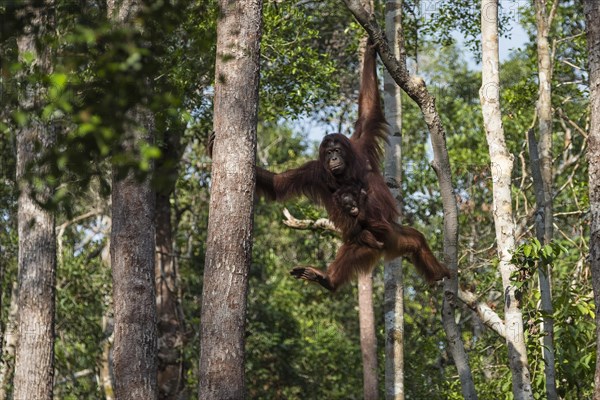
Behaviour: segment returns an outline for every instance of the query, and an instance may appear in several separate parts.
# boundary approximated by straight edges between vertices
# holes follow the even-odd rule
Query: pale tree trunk
[[[514,396],[516,400],[533,399],[522,318],[519,299],[510,279],[511,275],[517,268],[511,263],[512,253],[515,247],[514,224],[512,212],[511,179],[513,164],[513,157],[507,149],[502,125],[499,92],[498,17],[498,0],[483,0],[481,5],[482,55],[482,86],[480,90],[480,98],[485,129],[490,155],[493,184],[493,212],[495,224],[499,269],[501,274],[505,297],[505,315],[506,337]]]
[[[105,311],[102,320],[102,328],[104,336],[104,340],[102,346],[102,353],[99,370],[99,385],[102,389],[104,394],[105,400],[114,400],[114,380],[112,364],[112,359],[114,336],[114,319],[112,315],[113,306],[111,296],[105,296]],[[110,238],[107,238],[107,242],[101,253],[101,259],[105,268],[111,268],[110,253]]]
[[[591,216],[590,237],[590,260],[595,304],[596,320],[596,342],[597,350],[593,400],[600,400],[600,23],[600,3],[596,0],[583,0],[587,29],[587,39],[589,67],[590,105],[590,124],[588,141],[589,145],[588,151],[589,173],[589,192]]]
[[[374,16],[366,12],[357,0],[343,0],[357,20],[365,29],[378,47],[379,54],[388,71],[394,80],[419,106],[429,131],[434,155],[432,165],[437,175],[440,186],[444,215],[444,261],[452,272],[452,278],[445,280],[444,287],[443,323],[448,339],[448,346],[453,358],[459,374],[463,396],[468,399],[477,399],[472,376],[467,357],[458,327],[454,319],[455,302],[458,297],[457,292],[458,225],[457,208],[452,181],[449,159],[446,146],[445,131],[435,105],[435,99],[428,91],[422,78],[410,75],[406,63],[405,51],[401,46],[399,56],[395,57],[385,39],[384,33],[378,25]],[[402,31],[396,31],[400,36],[397,42],[403,46]]]
[[[245,325],[248,278],[252,250],[253,206],[255,182],[256,129],[257,121],[259,69],[259,48],[261,33],[262,0],[243,0],[235,2],[219,0],[220,16],[217,28],[217,54],[215,71],[214,122],[215,139],[213,151],[212,179],[206,256],[205,260],[201,318],[199,400],[242,399],[246,397],[244,366]]]
[[[553,63],[549,40],[549,33],[559,0],[554,0],[549,13],[546,6],[547,0],[535,0],[537,39],[538,75],[539,85],[536,115],[538,120],[539,142],[539,165],[542,180],[533,184],[539,187],[543,196],[536,196],[537,209],[536,224],[536,236],[541,243],[548,244],[553,238],[553,217],[552,126],[551,87]],[[541,328],[543,335],[541,341],[544,363],[544,369],[546,381],[546,395],[548,400],[557,400],[558,396],[556,388],[555,355],[553,341],[554,337],[553,328],[554,324],[551,288],[551,270],[549,266],[541,266],[538,275],[541,298],[540,307],[543,319]],[[535,162],[532,158],[532,170]]]
[[[115,397],[120,400],[149,399],[157,399],[157,326],[155,284],[154,277],[155,255],[155,229],[154,225],[155,205],[155,194],[151,187],[150,178],[139,181],[131,170],[123,179],[118,179],[118,171],[113,168],[112,197],[112,225],[110,243],[111,264],[113,284],[114,326],[114,343],[113,354],[115,385]],[[152,143],[154,135],[154,118],[151,112],[139,105],[127,111],[129,122],[123,127],[122,138],[124,150],[133,155],[143,144]],[[140,4],[135,1],[109,2],[109,15],[117,24],[128,24],[132,22],[139,10]]]
[[[53,399],[54,319],[55,304],[56,240],[54,214],[40,207],[38,201],[44,202],[50,199],[52,193],[49,187],[44,188],[35,195],[33,186],[26,177],[29,168],[39,162],[43,152],[49,149],[55,143],[55,134],[51,126],[37,119],[41,110],[44,92],[39,84],[26,84],[25,89],[20,98],[21,109],[30,117],[30,122],[17,133],[17,179],[20,184],[20,193],[18,201],[18,232],[19,240],[18,263],[18,340],[16,350],[15,361],[13,398],[19,400]],[[53,2],[47,1],[37,7],[28,6],[26,10],[31,12],[32,20],[25,28],[25,32],[18,40],[19,54],[29,53],[37,56],[32,67],[38,68],[44,73],[49,73],[51,68],[49,51],[38,52],[35,45],[37,37],[48,33],[51,28],[51,15],[45,7],[53,8]]]
[[[377,351],[377,345],[373,304],[373,273],[368,274],[359,274],[357,278],[358,286],[359,321],[361,350],[363,366],[363,396],[365,400],[378,400],[378,374]],[[361,63],[364,63],[364,56],[367,40],[366,36],[361,41],[360,45]],[[361,0],[364,7],[369,10],[373,10],[373,0]],[[363,70],[361,66],[360,70]]]
[[[384,263],[384,309],[385,331],[385,395],[387,400],[404,400],[404,311],[402,258],[398,258]],[[402,211],[401,196],[402,168],[402,114],[401,91],[386,70],[384,74],[384,101],[385,115],[390,127],[389,143],[385,147],[384,176],[387,185],[396,200],[398,209]],[[394,57],[399,58],[402,23],[402,0],[388,0],[385,4],[385,24],[386,34]]]
[[[14,282],[12,286],[11,292],[9,313],[3,340],[3,347],[2,358],[0,366],[0,400],[6,400],[9,398],[10,388],[10,383],[13,377],[14,367],[14,359],[18,338],[18,328],[17,324],[18,314],[18,283]]]
[[[156,195],[156,260],[155,273],[157,298],[158,334],[158,377],[159,399],[177,399],[184,388],[184,375],[182,350],[184,345],[182,313],[178,296],[178,282],[173,245],[173,232],[171,220],[171,212],[170,197],[173,191],[180,157],[180,131],[170,131],[165,133],[163,153],[163,157],[157,164],[157,175],[166,183],[164,188]]]

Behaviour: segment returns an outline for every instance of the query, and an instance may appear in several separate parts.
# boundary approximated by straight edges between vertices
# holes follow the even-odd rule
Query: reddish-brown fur
[[[343,245],[339,249],[335,259],[325,272],[313,267],[296,267],[290,272],[298,278],[317,282],[331,291],[353,278],[356,273],[369,273],[380,258],[392,259],[401,256],[408,256],[421,274],[430,282],[450,276],[449,270],[436,259],[422,234],[413,228],[396,224],[398,213],[395,201],[386,185],[379,168],[382,152],[381,143],[387,139],[387,125],[381,107],[376,72],[376,53],[373,46],[368,46],[364,62],[359,100],[359,117],[355,125],[355,131],[350,139],[340,134],[329,134],[323,140],[320,147],[319,160],[310,161],[298,168],[275,174],[257,166],[257,189],[268,198],[279,201],[300,195],[304,195],[325,207],[331,220],[342,232]],[[356,229],[356,217],[351,216],[335,201],[334,193],[341,189],[347,189],[357,184],[368,192],[362,206],[361,229]],[[333,142],[337,143],[344,151],[345,170],[339,175],[332,175],[325,160],[326,147]],[[366,245],[360,237],[362,230],[367,230],[379,242],[383,242],[383,248]]]
[[[383,249],[383,242],[377,240],[372,232],[368,229],[368,225],[371,221],[367,217],[368,208],[366,206],[367,192],[358,184],[340,188],[333,194],[333,198],[336,205],[336,212],[341,212],[353,218],[343,218],[349,222],[342,230],[345,234],[347,238],[352,238],[358,244],[378,249]],[[335,219],[341,219],[340,217]]]

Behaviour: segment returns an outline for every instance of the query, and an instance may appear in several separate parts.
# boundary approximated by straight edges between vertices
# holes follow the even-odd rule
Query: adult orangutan
[[[299,195],[305,195],[314,202],[325,207],[331,220],[342,233],[343,242],[332,264],[325,271],[309,266],[300,266],[293,269],[290,273],[297,278],[315,282],[332,291],[351,279],[357,273],[369,273],[380,258],[391,259],[401,256],[407,256],[429,283],[450,276],[449,270],[436,259],[422,234],[413,228],[399,225],[395,221],[398,215],[395,201],[385,183],[380,168],[383,141],[387,140],[387,125],[382,111],[376,73],[376,52],[373,45],[369,44],[366,51],[360,87],[358,117],[353,135],[350,139],[341,134],[327,134],[319,146],[319,160],[309,161],[300,167],[276,174],[257,166],[257,190],[270,199],[280,201]],[[362,229],[356,230],[356,217],[347,212],[334,195],[338,190],[358,185],[367,192],[363,206],[364,219],[361,223]],[[383,247],[368,245],[359,238],[362,230],[368,230]]]

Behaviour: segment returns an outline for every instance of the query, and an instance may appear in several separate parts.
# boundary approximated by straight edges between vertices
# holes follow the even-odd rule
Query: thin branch
[[[332,232],[339,234],[340,232],[329,219],[321,218],[316,220],[306,219],[301,220],[296,218],[294,218],[286,207],[283,211],[285,218],[282,222],[289,227],[295,229],[305,230],[309,229],[316,230],[324,230]]]
[[[552,25],[552,23],[556,15],[558,6],[559,0],[554,0],[552,4],[550,12],[547,17],[547,22],[548,30]]]
[[[556,110],[560,118],[566,122],[570,125],[587,140],[588,139],[588,135],[585,129],[582,128],[568,117],[562,108],[557,108]]]
[[[90,211],[80,215],[70,220],[66,221],[62,224],[56,227],[57,235],[62,235],[68,226],[75,223],[93,216],[100,214],[102,210],[97,208]]]
[[[572,35],[558,39],[557,38],[557,43],[566,42],[572,42],[573,40],[574,39],[584,35],[587,33],[584,31],[577,34],[573,35]]]
[[[67,227],[73,224],[93,216],[99,215],[102,211],[101,209],[97,208],[90,211],[65,222],[55,228],[56,234],[57,252],[58,262],[62,264],[62,259],[63,239],[64,233]]]
[[[583,70],[585,69],[581,67],[574,64],[567,60],[563,59],[559,59],[557,60],[569,66],[578,70]]]

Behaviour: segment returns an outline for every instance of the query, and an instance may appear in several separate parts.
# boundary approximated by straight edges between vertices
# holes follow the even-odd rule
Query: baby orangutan
[[[365,203],[367,199],[367,194],[366,190],[358,185],[345,186],[337,190],[333,195],[334,200],[342,210],[352,217],[354,217],[354,221],[352,224],[350,236],[359,244],[368,246],[377,249],[382,249],[384,244],[383,242],[377,240],[372,232],[365,227],[367,220],[365,212]]]

